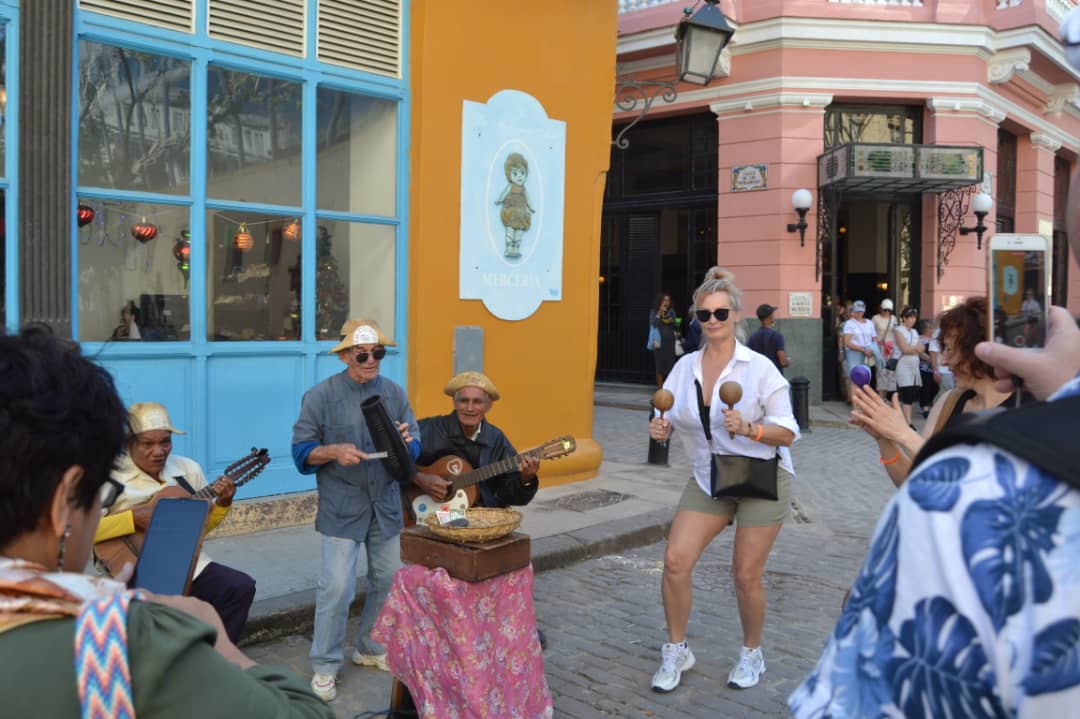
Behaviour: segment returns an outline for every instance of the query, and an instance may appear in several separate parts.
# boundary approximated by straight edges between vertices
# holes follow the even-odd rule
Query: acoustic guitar
[[[444,456],[428,467],[417,467],[418,471],[436,475],[452,481],[449,499],[440,502],[424,492],[415,483],[402,487],[402,498],[405,526],[411,526],[416,523],[422,524],[427,517],[435,512],[453,509],[465,510],[475,503],[478,492],[477,484],[518,469],[520,461],[527,457],[537,457],[542,460],[563,457],[576,450],[576,440],[571,436],[563,436],[509,458],[475,469],[463,458],[452,455]]]
[[[135,563],[141,549],[146,531],[137,529],[135,533],[103,541],[95,545],[94,553],[110,575],[115,576],[127,562]],[[258,475],[269,464],[270,460],[267,448],[253,448],[249,454],[226,467],[223,476],[232,480],[235,487],[239,488]],[[215,495],[211,487],[212,483],[192,494],[179,485],[169,485],[164,487],[154,495],[150,501],[151,505],[164,498],[185,498],[214,499]]]

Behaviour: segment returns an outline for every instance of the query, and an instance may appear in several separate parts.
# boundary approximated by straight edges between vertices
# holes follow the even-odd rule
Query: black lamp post
[[[787,232],[799,232],[800,240],[800,247],[803,247],[805,242],[805,233],[808,226],[805,218],[808,210],[812,206],[813,198],[811,192],[808,190],[800,188],[793,193],[792,198],[792,205],[798,214],[799,219],[798,223],[789,223],[787,226]]]
[[[691,7],[684,10],[685,16],[676,30],[677,58],[677,76],[680,81],[706,86],[714,77],[721,53],[735,32],[718,6],[719,0],[704,0],[704,4],[696,13]]]
[[[977,238],[977,250],[981,250],[981,243],[983,235],[988,228],[984,223],[984,219],[993,206],[993,200],[989,194],[981,192],[974,196],[972,200],[972,210],[978,220],[974,228],[960,227],[959,231],[961,235],[967,235],[974,232]]]

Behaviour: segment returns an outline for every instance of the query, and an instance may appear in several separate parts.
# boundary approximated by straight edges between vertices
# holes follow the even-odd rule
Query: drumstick
[[[742,389],[740,383],[733,381],[728,381],[721,385],[719,393],[721,401],[728,405],[729,409],[733,410],[735,405],[742,399]],[[735,432],[728,432],[731,439],[735,437]]]

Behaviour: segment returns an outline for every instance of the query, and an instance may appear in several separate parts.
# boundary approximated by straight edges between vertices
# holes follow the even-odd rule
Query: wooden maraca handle
[[[729,437],[734,440],[735,435],[734,431],[729,431]],[[734,404],[729,404],[728,406],[729,410],[734,410]]]

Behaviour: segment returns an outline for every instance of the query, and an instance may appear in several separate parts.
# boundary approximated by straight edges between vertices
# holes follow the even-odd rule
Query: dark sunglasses
[[[370,352],[370,356],[374,357],[374,359],[378,361],[383,359],[386,354],[386,347],[378,346]],[[365,351],[360,351],[356,353],[355,358],[357,363],[365,363],[369,358],[369,352]]]
[[[125,486],[120,482],[110,477],[106,481],[101,490],[101,508],[106,509],[110,508],[124,491]]]
[[[718,321],[723,322],[728,320],[731,310],[730,308],[721,308],[711,311],[704,309],[699,309],[695,311],[695,315],[699,322],[704,323],[708,322],[710,316],[714,316]]]

